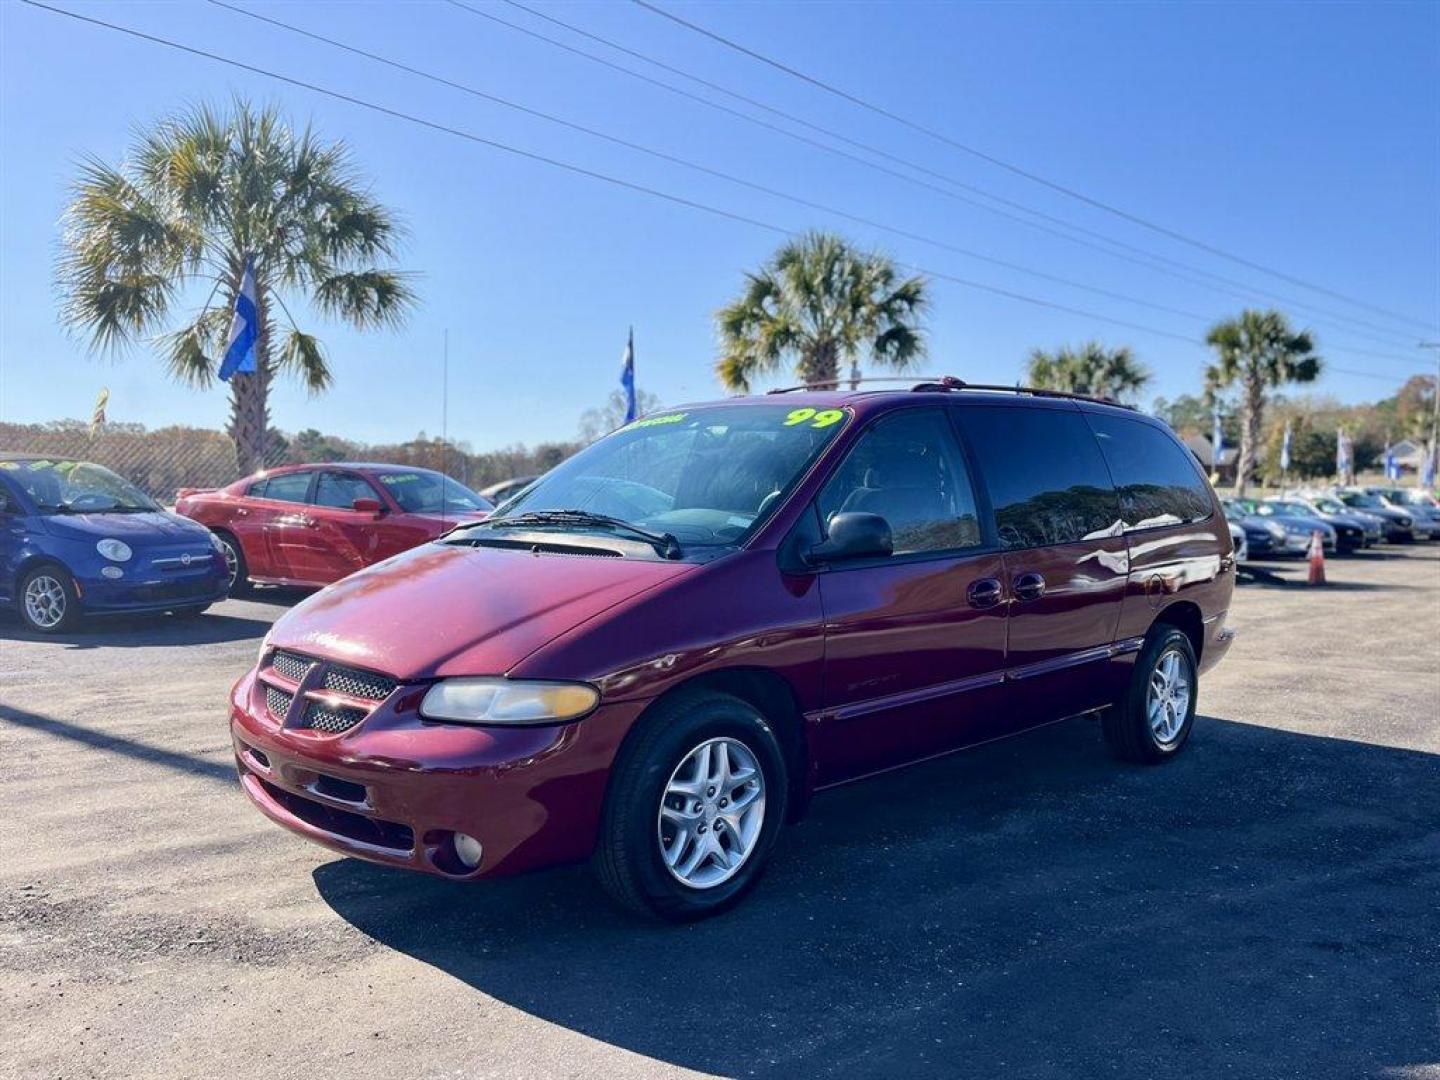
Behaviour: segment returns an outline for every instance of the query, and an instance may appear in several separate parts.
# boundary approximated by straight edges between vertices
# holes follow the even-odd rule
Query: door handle
[[[973,581],[967,589],[967,599],[971,607],[983,609],[996,606],[1001,602],[1003,595],[1003,588],[999,580],[992,578],[984,578]]]
[[[1045,580],[1041,574],[1033,572],[1027,572],[1015,576],[1013,583],[1013,589],[1016,596],[1020,601],[1032,601],[1040,598],[1045,593]]]

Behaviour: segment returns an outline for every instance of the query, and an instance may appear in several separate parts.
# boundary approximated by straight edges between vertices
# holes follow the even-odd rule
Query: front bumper
[[[126,577],[113,581],[97,575],[76,576],[82,609],[89,614],[115,614],[155,612],[219,602],[228,596],[228,576],[221,562],[218,568],[209,565],[197,571],[165,574],[151,573],[135,574],[127,569]]]
[[[287,727],[268,713],[264,684],[251,671],[231,691],[231,730],[238,772],[246,796],[271,820],[313,841],[354,857],[457,879],[499,876],[587,858],[595,846],[610,767],[621,742],[643,707],[638,701],[603,705],[581,721],[555,727],[503,728],[429,723],[417,711],[425,688],[402,685],[356,726],[339,734]],[[484,850],[480,865],[470,870],[456,859],[451,839],[458,831],[480,840]]]

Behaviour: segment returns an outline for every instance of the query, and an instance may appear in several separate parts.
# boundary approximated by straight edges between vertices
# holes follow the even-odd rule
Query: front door
[[[299,580],[295,567],[303,561],[303,548],[306,542],[307,501],[314,474],[312,469],[275,474],[265,481],[265,487],[251,507],[251,517],[259,519],[264,562],[262,566],[251,565],[251,576],[284,581]]]
[[[818,782],[826,785],[939,753],[994,735],[1003,717],[1006,609],[1003,599],[1003,561],[978,511],[969,469],[943,409],[931,405],[886,414],[862,433],[816,501],[821,525],[837,512],[874,512],[887,520],[894,536],[894,555],[849,565],[838,562],[820,574],[820,591],[825,618],[824,706],[817,738]]]
[[[1110,662],[1128,577],[1129,554],[1115,488],[1097,443],[1078,408],[1071,402],[1018,399],[1014,402],[966,402],[955,406],[960,428],[974,455],[992,506],[1002,549],[1009,616],[1006,669],[1012,686],[1013,723],[1021,727],[1098,707],[1113,701],[1121,666]]]
[[[336,581],[384,557],[377,549],[381,533],[376,512],[354,510],[353,503],[358,499],[374,500],[384,505],[379,494],[360,474],[326,469],[318,475],[310,506],[306,508],[306,524],[295,552],[295,576],[311,583],[326,584]]]

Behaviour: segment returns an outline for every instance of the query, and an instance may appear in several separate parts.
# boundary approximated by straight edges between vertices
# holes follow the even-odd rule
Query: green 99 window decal
[[[841,421],[845,415],[842,410],[835,409],[819,410],[807,407],[793,410],[787,416],[784,422],[786,426],[795,426],[807,423],[814,428],[822,428],[830,426]]]

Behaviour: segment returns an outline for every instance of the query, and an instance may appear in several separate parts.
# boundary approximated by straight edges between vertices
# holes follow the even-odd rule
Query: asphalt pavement
[[[582,866],[467,887],[347,860],[273,827],[246,804],[235,782],[225,724],[225,694],[294,593],[224,603],[199,620],[124,620],[55,640],[27,636],[12,617],[0,624],[0,1077],[647,1077],[704,1074],[750,1077],[1353,1077],[1440,1078],[1440,543],[1387,549],[1329,562],[1330,586],[1307,588],[1299,563],[1261,574],[1238,591],[1230,621],[1241,633],[1227,661],[1202,681],[1198,728],[1182,759],[1155,769],[1111,761],[1092,721],[1072,721],[819,797],[808,819],[783,837],[770,873],[742,907],[712,922],[675,928],[640,922],[611,908]]]

